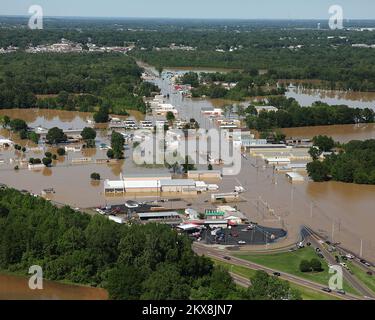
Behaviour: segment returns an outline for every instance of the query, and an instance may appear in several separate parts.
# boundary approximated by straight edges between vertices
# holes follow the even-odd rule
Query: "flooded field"
[[[108,300],[108,293],[104,289],[62,284],[57,282],[49,281],[43,281],[43,290],[33,290],[29,289],[28,284],[29,278],[17,276],[0,274],[0,300]]]
[[[375,139],[375,124],[374,123],[370,124],[343,125],[323,126],[310,127],[292,128],[286,128],[281,130],[287,137],[300,138],[312,138],[318,135],[325,135],[332,136],[334,140],[343,143],[349,142],[351,140],[358,140]]]
[[[289,88],[285,95],[288,98],[293,98],[297,100],[302,106],[311,106],[311,104],[317,101],[321,101],[327,103],[331,105],[347,105],[351,107],[357,108],[368,108],[375,109],[375,92],[364,92],[342,91],[327,90],[315,89],[308,89],[300,87],[294,88]]]

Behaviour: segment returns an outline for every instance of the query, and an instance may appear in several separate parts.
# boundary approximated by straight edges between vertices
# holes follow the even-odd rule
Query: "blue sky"
[[[375,0],[369,0],[158,0],[34,0],[0,0],[0,15],[27,15],[29,6],[36,4],[42,5],[45,16],[83,16],[106,17],[157,17],[180,18],[219,18],[260,19],[324,19],[329,17],[328,8],[332,5],[338,4],[343,6],[345,19],[375,19]]]

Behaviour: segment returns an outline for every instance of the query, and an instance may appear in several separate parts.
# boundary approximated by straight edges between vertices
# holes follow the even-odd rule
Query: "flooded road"
[[[94,288],[81,286],[69,285],[51,281],[43,281],[43,290],[30,290],[28,284],[29,278],[17,276],[0,274],[0,300],[108,300],[108,294],[106,290],[98,288]]]

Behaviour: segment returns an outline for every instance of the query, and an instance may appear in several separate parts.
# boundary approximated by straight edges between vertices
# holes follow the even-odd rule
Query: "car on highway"
[[[346,258],[352,260],[355,258],[354,256],[350,254],[346,254]]]
[[[323,254],[319,252],[317,255],[319,258],[323,259],[324,258]]]
[[[282,275],[278,272],[274,272],[273,275],[279,277]]]
[[[222,257],[226,260],[230,260],[232,259],[228,256],[227,256]]]
[[[315,251],[317,252],[321,252],[321,249],[320,248],[316,248]]]
[[[332,291],[330,288],[326,287],[327,288],[323,288],[322,291],[329,293],[333,292]]]
[[[244,245],[247,243],[244,241],[238,241],[238,244],[240,245]]]
[[[371,267],[372,265],[370,263],[363,259],[361,259],[360,262],[368,267]]]
[[[343,295],[347,294],[346,293],[343,289],[338,289],[340,290],[336,290],[337,293]]]
[[[373,274],[370,270],[369,272],[368,270],[367,275],[372,276]]]

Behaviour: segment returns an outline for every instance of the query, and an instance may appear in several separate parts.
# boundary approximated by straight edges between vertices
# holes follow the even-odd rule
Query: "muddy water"
[[[282,129],[282,133],[283,131],[289,139],[289,137],[298,138],[312,138],[318,135],[325,135],[332,136],[334,140],[344,143],[353,140],[362,140],[371,139],[375,138],[375,123],[371,124],[344,125],[322,126],[310,127],[292,128],[288,128]]]
[[[43,290],[30,290],[28,286],[28,278],[10,275],[4,275],[0,274],[0,300],[108,300],[108,293],[104,289],[70,285],[63,284],[51,281],[43,281]]]
[[[331,105],[347,105],[351,107],[366,108],[370,108],[375,109],[375,92],[364,92],[342,91],[327,90],[313,89],[307,89],[300,87],[295,88],[289,88],[285,95],[289,98],[293,98],[297,100],[302,106],[309,106],[313,103],[317,101],[321,101],[327,103]]]

